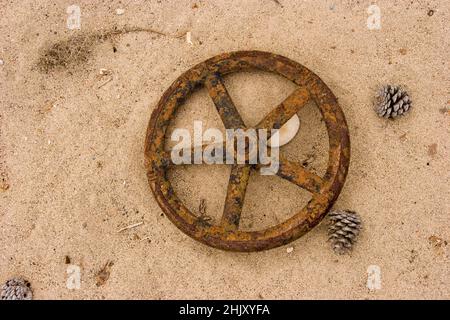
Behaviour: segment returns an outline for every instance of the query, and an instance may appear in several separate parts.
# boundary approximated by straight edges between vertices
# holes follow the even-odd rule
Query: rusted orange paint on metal
[[[301,87],[296,90],[278,106],[274,109],[262,120],[256,125],[257,128],[272,129],[278,129],[291,118],[295,114],[298,112],[297,106],[304,106],[309,99],[309,93],[307,89],[303,87]]]
[[[161,208],[175,225],[191,237],[208,245],[225,250],[242,251],[255,251],[273,248],[290,242],[300,237],[319,223],[338,196],[344,184],[348,169],[350,154],[350,146],[348,130],[344,115],[334,95],[318,76],[303,66],[285,57],[260,51],[241,51],[219,55],[197,65],[183,74],[166,90],[153,113],[148,126],[145,144],[145,161],[149,183],[152,191]],[[280,126],[290,118],[292,112],[309,99],[314,100],[320,110],[327,128],[330,146],[328,167],[324,177],[318,177],[306,172],[295,164],[280,160],[280,169],[278,175],[312,191],[312,198],[301,211],[282,223],[263,230],[246,232],[238,230],[238,217],[232,215],[240,212],[248,179],[249,165],[241,165],[236,170],[239,177],[231,177],[227,198],[229,208],[224,216],[225,223],[218,225],[212,225],[190,212],[176,195],[167,177],[166,172],[170,166],[170,160],[164,148],[166,130],[177,109],[196,88],[206,85],[224,122],[233,127],[243,125],[220,84],[206,83],[230,73],[250,70],[260,70],[276,73],[296,83],[300,88],[288,99],[259,123],[268,129]]]
[[[224,229],[232,231],[237,229],[239,225],[240,220],[240,216],[243,205],[246,190],[250,174],[250,165],[245,164],[239,165],[237,164],[232,166],[230,177],[230,181],[227,192],[227,196],[225,200],[224,209],[224,213],[222,217],[222,224]]]

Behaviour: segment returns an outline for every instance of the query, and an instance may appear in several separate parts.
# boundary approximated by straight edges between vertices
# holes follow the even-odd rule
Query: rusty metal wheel
[[[169,219],[186,234],[210,246],[226,250],[239,251],[255,251],[269,249],[286,244],[300,237],[319,223],[338,196],[344,184],[349,165],[350,149],[348,128],[343,113],[331,91],[319,77],[302,65],[282,56],[258,51],[241,51],[219,55],[196,65],[182,75],[166,90],[153,113],[148,126],[145,145],[146,166],[149,183],[156,200]],[[253,165],[243,164],[233,164],[221,222],[217,225],[211,225],[189,211],[176,195],[166,175],[167,171],[172,164],[164,145],[166,130],[179,105],[198,87],[202,86],[206,87],[226,128],[246,128],[223,83],[222,76],[237,71],[259,70],[276,73],[296,83],[299,87],[279,105],[266,115],[256,127],[269,129],[281,127],[311,99],[316,103],[321,113],[329,135],[329,159],[326,174],[321,177],[307,170],[299,164],[280,157],[279,169],[277,175],[311,192],[312,196],[310,200],[301,211],[282,223],[259,231],[239,231],[239,222],[250,171]]]

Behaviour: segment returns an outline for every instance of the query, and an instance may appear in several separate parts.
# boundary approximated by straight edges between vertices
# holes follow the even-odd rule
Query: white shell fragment
[[[123,15],[125,12],[125,10],[121,8],[117,8],[119,9],[116,9],[116,14],[119,15]]]
[[[186,34],[186,41],[189,45],[193,45],[192,38],[192,34],[189,30]]]
[[[269,139],[268,144],[271,147],[280,147],[286,144],[291,140],[294,138],[298,131],[300,126],[300,120],[299,118],[296,114],[290,119]],[[278,136],[278,143],[276,143],[276,140]]]

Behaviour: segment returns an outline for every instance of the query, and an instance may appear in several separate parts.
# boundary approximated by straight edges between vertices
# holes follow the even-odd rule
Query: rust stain
[[[101,286],[105,284],[109,278],[110,277],[111,269],[114,263],[112,261],[108,261],[101,270],[98,271],[95,277],[96,279],[96,286]]]
[[[430,244],[434,246],[435,247],[442,247],[447,245],[448,244],[447,241],[446,241],[439,237],[435,235],[431,235],[428,239]]]
[[[433,249],[436,255],[440,256],[444,256],[446,247],[448,244],[448,242],[440,237],[435,235],[432,235],[428,238],[429,244],[433,246]]]
[[[437,143],[434,143],[428,146],[428,155],[432,157],[434,157],[437,153]]]

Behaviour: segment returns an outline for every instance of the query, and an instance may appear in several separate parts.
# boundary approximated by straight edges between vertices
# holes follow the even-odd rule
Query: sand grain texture
[[[395,298],[450,298],[449,238],[450,132],[449,98],[449,1],[377,1],[382,13],[382,30],[369,30],[366,26],[368,1],[306,1],[272,0],[228,1],[77,1],[81,9],[81,30],[68,30],[66,7],[73,3],[44,1],[1,2],[0,9],[0,100],[0,283],[19,274],[31,281],[35,299],[110,298],[225,298],[275,299],[348,298],[366,299]],[[162,213],[148,187],[143,161],[144,136],[150,115],[165,89],[184,71],[207,58],[228,51],[253,49],[279,53],[304,65],[318,74],[337,96],[347,118],[351,136],[352,154],[349,175],[335,208],[356,210],[364,221],[361,236],[351,256],[335,256],[326,240],[326,227],[323,223],[300,239],[288,245],[295,248],[288,254],[285,247],[258,253],[228,253],[209,248],[185,236]],[[301,209],[309,194],[280,179],[252,174],[244,209],[241,227],[252,230],[279,222]],[[294,85],[274,75],[254,73],[230,75],[225,82],[246,123],[254,124],[292,91]],[[171,172],[176,190],[191,210],[198,210],[201,199],[206,199],[206,215],[218,220],[224,202],[229,168],[225,166],[191,166]],[[282,149],[290,159],[296,159],[320,173],[327,165],[327,136],[314,105],[300,111],[301,129],[296,138]],[[155,29],[162,33],[129,33],[92,43],[84,58],[46,73],[36,67],[44,49],[56,43],[84,34],[99,33],[126,26]],[[414,103],[410,113],[394,122],[381,119],[372,111],[372,100],[377,88],[386,83],[405,85]],[[194,94],[174,121],[173,125],[192,125],[192,120],[204,120],[206,126],[220,126],[220,120],[204,89]],[[69,255],[71,264],[81,267],[81,289],[68,290],[65,257]],[[382,273],[382,289],[371,291],[366,287],[368,266],[379,265]],[[99,279],[97,275],[107,262],[115,264]],[[143,221],[143,225],[118,233],[121,228]],[[177,36],[190,31],[192,44]],[[126,10],[117,16],[117,7]],[[101,69],[112,71],[101,75]]]

